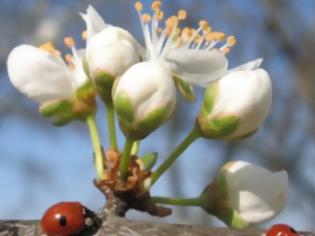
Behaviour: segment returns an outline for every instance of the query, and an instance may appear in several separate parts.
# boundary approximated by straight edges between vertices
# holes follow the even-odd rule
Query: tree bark
[[[183,236],[254,236],[261,236],[265,231],[258,229],[234,230],[225,228],[212,228],[204,226],[171,224],[159,223],[143,222],[131,220],[122,217],[110,216],[103,223],[100,229],[94,234],[85,233],[84,235],[105,236],[174,236],[178,235]],[[43,235],[39,226],[38,221],[34,220],[28,221],[0,221],[0,236],[36,236]],[[309,232],[305,232],[300,234],[303,236],[315,236],[315,233]]]

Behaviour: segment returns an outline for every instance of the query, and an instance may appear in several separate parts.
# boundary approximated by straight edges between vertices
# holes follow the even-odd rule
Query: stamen
[[[39,48],[46,51],[52,55],[56,56],[60,56],[61,53],[57,50],[56,49],[51,41],[48,42],[43,44],[39,46]]]
[[[151,21],[151,16],[148,14],[143,14],[142,17],[142,21],[145,23],[147,23]]]
[[[71,48],[75,46],[75,42],[73,38],[71,37],[65,37],[64,40],[65,45],[70,48]]]
[[[209,28],[209,25],[207,21],[203,20],[202,19],[199,23],[199,25],[203,30],[207,30],[205,29]]]
[[[154,1],[151,6],[151,8],[153,11],[157,11],[160,10],[161,4],[162,4],[161,1]]]
[[[83,40],[87,40],[87,31],[86,30],[82,32],[81,36]]]
[[[156,18],[159,22],[160,21],[164,18],[164,12],[162,11],[157,11],[156,14]]]
[[[233,36],[229,36],[228,38],[227,36],[227,41],[228,47],[233,47],[236,43],[236,38]]]
[[[139,2],[136,2],[134,6],[135,6],[136,11],[140,12],[141,10],[142,12],[143,7],[142,3],[138,1]]]
[[[187,14],[185,10],[179,10],[178,13],[178,19],[181,20],[185,20],[187,16]]]
[[[227,48],[221,49],[222,53],[227,54],[230,52],[230,48],[229,47],[225,47]]]

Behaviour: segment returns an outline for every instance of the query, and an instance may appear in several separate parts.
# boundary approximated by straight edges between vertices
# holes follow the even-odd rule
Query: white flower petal
[[[206,86],[210,83],[218,79],[227,72],[228,62],[224,54],[218,50],[214,49],[210,51],[203,50],[183,49],[175,49],[177,50],[172,50],[165,55],[165,59],[170,62],[174,64],[175,74],[184,80],[192,84],[202,86]]]
[[[127,70],[131,66],[139,61],[140,59],[138,44],[129,32],[121,28],[117,27],[109,26],[104,29],[99,33],[96,34],[88,41],[86,51],[86,57],[92,77],[99,72],[104,71],[114,76],[119,76]]]
[[[81,17],[82,17],[86,24],[87,30],[87,36],[89,40],[93,35],[102,31],[107,25],[104,21],[102,17],[100,16],[93,6],[89,5],[87,9],[87,13],[86,14],[82,13],[80,13]]]
[[[72,85],[75,91],[77,89],[86,83],[88,79],[87,75],[85,73],[83,66],[83,59],[85,55],[85,50],[83,49],[79,49],[78,51],[77,49],[73,58],[73,62],[75,67],[73,71],[73,74]]]
[[[239,71],[239,70],[244,71],[248,71],[255,70],[259,68],[260,68],[261,65],[263,61],[263,58],[259,58],[254,60],[253,60],[239,66],[229,70],[228,72]]]
[[[241,161],[237,161],[228,164],[224,169],[224,173],[228,187],[228,194],[230,203],[233,208],[238,211],[241,217],[246,221],[250,223],[260,223],[278,215],[285,206],[287,202],[288,190],[288,176],[286,171],[282,171],[273,173],[267,169]]]
[[[7,64],[9,77],[12,83],[17,89],[30,98],[40,103],[42,103],[53,99],[66,98],[70,97],[73,92],[71,81],[71,73],[62,59],[58,56],[54,56],[43,50],[29,45],[20,45],[12,50],[8,58]]]

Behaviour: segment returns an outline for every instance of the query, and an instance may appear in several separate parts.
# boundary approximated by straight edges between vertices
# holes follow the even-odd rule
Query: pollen
[[[134,6],[135,6],[136,11],[140,12],[141,10],[142,12],[143,7],[142,3],[138,1],[139,2],[136,2]]]
[[[39,48],[46,51],[52,55],[56,56],[60,56],[60,52],[57,50],[56,49],[51,41],[47,42],[39,46]]]
[[[230,48],[227,47],[221,50],[224,54],[228,54],[230,52]]]
[[[229,47],[233,47],[236,43],[236,38],[234,36],[231,36],[227,37],[227,43]]]
[[[181,20],[185,20],[187,16],[187,14],[185,10],[179,10],[178,13],[178,19]]]
[[[199,20],[199,25],[202,29],[207,30],[205,29],[209,28],[209,23],[207,21],[203,20],[201,20],[200,22]]]
[[[75,46],[75,40],[71,37],[65,37],[64,39],[64,43],[67,47],[71,48]]]
[[[87,40],[87,31],[86,30],[82,32],[81,36],[83,40]]]
[[[162,5],[161,1],[154,1],[151,6],[151,9],[154,11],[159,11],[161,7],[161,3]]]
[[[159,22],[160,21],[164,18],[164,12],[162,11],[157,11],[156,14],[156,18]]]
[[[142,17],[143,22],[147,23],[151,21],[151,15],[147,14],[143,14]]]

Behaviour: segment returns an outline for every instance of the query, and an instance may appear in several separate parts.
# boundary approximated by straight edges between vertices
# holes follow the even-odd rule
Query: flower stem
[[[100,142],[100,140],[98,130],[96,125],[95,114],[93,113],[88,116],[86,121],[88,126],[94,151],[95,159],[95,161],[94,161],[98,176],[101,180],[104,179],[104,163],[102,149]]]
[[[201,206],[201,201],[200,197],[192,198],[175,198],[165,197],[161,197],[155,196],[157,197],[151,197],[151,200],[156,203],[166,204],[169,205],[186,206]]]
[[[107,122],[107,123],[109,134],[109,139],[111,148],[117,149],[117,142],[115,126],[115,113],[114,109],[113,104],[112,104],[108,102],[109,103],[106,103]]]
[[[123,154],[121,158],[119,167],[120,175],[121,179],[124,180],[126,176],[128,171],[128,167],[131,154],[131,152],[134,142],[134,140],[129,138],[126,138]]]
[[[187,149],[187,147],[200,137],[200,134],[198,130],[194,127],[192,130],[186,137],[177,147],[169,156],[158,168],[152,175],[151,183],[151,187],[158,179],[174,162],[178,157],[181,154]]]

